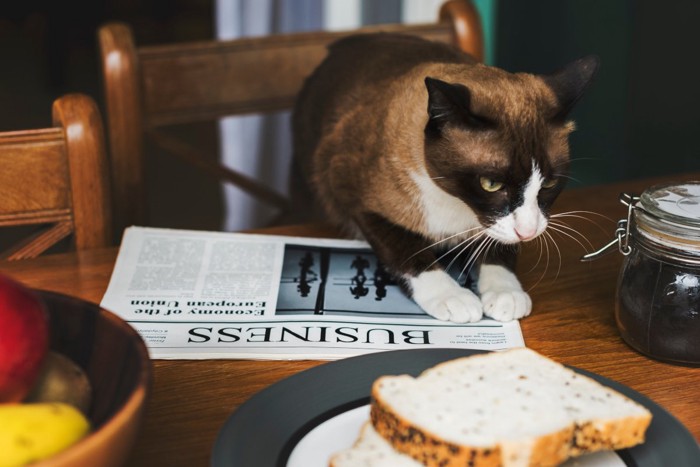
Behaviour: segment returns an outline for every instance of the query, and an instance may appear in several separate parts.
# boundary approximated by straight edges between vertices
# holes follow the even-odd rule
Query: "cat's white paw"
[[[514,274],[504,267],[496,265],[482,265],[480,270],[478,287],[481,297],[484,314],[498,321],[510,321],[528,316],[532,308],[532,302],[528,294],[522,290],[521,286]]]
[[[529,315],[532,307],[532,303],[528,294],[524,291],[512,290],[510,291],[493,291],[484,293],[481,298],[484,314],[496,320],[504,322],[519,319]]]
[[[413,292],[413,299],[426,313],[440,320],[460,323],[475,322],[480,320],[483,314],[481,300],[471,291],[462,287],[443,270],[434,270],[421,273],[415,277],[410,277],[409,282]]]

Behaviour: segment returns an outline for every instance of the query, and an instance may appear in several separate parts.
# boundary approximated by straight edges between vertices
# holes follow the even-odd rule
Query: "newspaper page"
[[[224,358],[273,359],[335,359],[378,351],[443,347],[494,350],[525,346],[518,321],[503,323],[489,319],[467,325],[440,321],[424,313],[411,299],[407,298],[378,261],[368,244],[362,241],[130,227],[125,232],[112,276],[101,305],[130,323],[141,335],[154,359],[201,359]]]

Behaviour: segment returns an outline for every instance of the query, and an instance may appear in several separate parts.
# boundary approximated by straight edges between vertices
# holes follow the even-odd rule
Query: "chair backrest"
[[[144,141],[146,137],[161,148],[235,185],[259,199],[281,209],[287,208],[287,199],[243,174],[209,161],[212,157],[205,157],[194,147],[160,130],[169,125],[217,119],[225,116],[278,111],[291,108],[304,80],[325,57],[327,45],[343,36],[360,32],[393,31],[423,36],[429,39],[451,43],[479,59],[483,60],[483,43],[480,19],[476,10],[469,0],[448,0],[441,6],[439,22],[421,25],[387,25],[370,27],[352,31],[299,33],[224,41],[214,41],[138,47],[130,28],[123,23],[111,23],[101,27],[98,33],[104,82],[114,199],[115,223],[119,229],[131,224],[148,224],[148,217],[145,188],[144,159]]]
[[[0,258],[14,260],[35,257],[71,234],[72,245],[77,249],[88,249],[111,245],[111,214],[108,169],[102,121],[95,102],[89,97],[81,94],[68,94],[53,102],[53,128],[5,132],[0,133],[0,227],[36,225],[37,229],[0,253]]]

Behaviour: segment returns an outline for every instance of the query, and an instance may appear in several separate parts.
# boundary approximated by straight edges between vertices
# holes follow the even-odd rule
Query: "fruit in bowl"
[[[71,359],[59,352],[49,350],[45,357],[41,370],[33,386],[25,398],[23,402],[60,402],[72,405],[83,413],[88,413],[92,399],[92,387],[86,372]]]
[[[56,293],[31,290],[0,275],[0,360],[7,358],[0,365],[0,380],[3,397],[0,401],[0,467],[31,465],[35,467],[75,467],[89,465],[108,467],[124,466],[139,429],[150,385],[151,364],[145,344],[136,331],[117,316],[93,303]],[[13,326],[11,334],[5,324],[13,320],[22,324]],[[17,361],[31,363],[16,373]]]
[[[0,275],[0,450],[3,454],[0,460],[0,467],[19,466],[49,457],[64,450],[81,439],[89,432],[90,424],[84,413],[87,409],[84,386],[86,375],[66,357],[58,353],[49,351],[49,319],[45,304],[36,293],[10,278]]]
[[[4,276],[0,277],[0,403],[21,401],[31,389],[38,375],[48,349],[48,321],[47,312],[44,304],[37,295],[21,284]]]
[[[54,403],[18,403],[0,404],[0,450],[3,454],[0,460],[0,467],[14,467],[23,466],[47,458],[63,451],[73,445],[87,435],[90,429],[90,424],[82,412],[70,404],[56,402]]]

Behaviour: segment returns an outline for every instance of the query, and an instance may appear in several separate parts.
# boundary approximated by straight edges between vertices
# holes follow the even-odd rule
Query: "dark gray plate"
[[[416,376],[424,370],[444,361],[475,354],[480,351],[453,349],[426,349],[375,353],[332,362],[304,371],[279,382],[258,393],[241,406],[227,420],[219,433],[212,454],[211,466],[216,467],[249,467],[285,466],[292,449],[302,437],[317,425],[347,410],[367,404],[372,383],[379,376],[390,374],[410,374]],[[584,370],[572,369],[618,391],[648,408],[653,413],[653,420],[647,432],[647,441],[643,444],[618,453],[628,465],[639,467],[700,467],[700,448],[694,438],[678,420],[649,399],[621,384]]]

